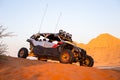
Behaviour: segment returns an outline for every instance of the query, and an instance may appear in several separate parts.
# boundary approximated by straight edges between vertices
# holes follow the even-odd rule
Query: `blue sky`
[[[102,33],[109,33],[119,38],[120,38],[120,0],[0,0],[0,25],[3,25],[8,28],[7,31],[10,32],[14,32],[15,36],[16,34],[18,36],[7,38],[5,38],[4,41],[8,46],[9,49],[8,50],[10,55],[17,55],[17,52],[22,46],[29,47],[29,45],[26,41],[26,39],[30,37],[33,34],[38,32],[40,28],[41,33],[42,32],[56,32],[60,29],[63,29],[73,35],[73,40],[82,43],[88,43],[91,39],[96,37],[97,36]],[[42,25],[41,24],[40,26],[46,7],[46,5],[48,5],[46,13],[44,17]],[[57,21],[60,14],[61,13],[62,13],[57,28],[56,28]]]

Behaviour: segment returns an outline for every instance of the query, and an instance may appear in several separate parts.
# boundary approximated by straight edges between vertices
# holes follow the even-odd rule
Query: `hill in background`
[[[94,58],[95,62],[95,65],[99,65],[103,66],[101,65],[108,66],[120,66],[120,39],[115,37],[114,36],[107,33],[103,33],[105,34],[101,34],[97,37],[93,39],[87,44],[79,43],[78,46],[85,49],[89,55],[90,55]]]

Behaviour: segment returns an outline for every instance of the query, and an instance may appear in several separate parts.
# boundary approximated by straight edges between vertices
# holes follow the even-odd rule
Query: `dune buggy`
[[[92,57],[88,55],[87,55],[85,50],[75,45],[72,40],[72,35],[62,30],[58,30],[60,31],[57,33],[38,33],[34,35],[31,36],[30,39],[26,39],[28,40],[26,41],[30,43],[30,52],[28,52],[28,49],[24,47],[21,48],[18,52],[18,58],[27,58],[29,56],[33,56],[38,58],[38,60],[42,60],[47,61],[48,59],[60,61],[58,62],[63,63],[70,63],[70,64],[74,63],[79,62],[80,66],[85,66],[92,67],[94,63],[94,61]]]

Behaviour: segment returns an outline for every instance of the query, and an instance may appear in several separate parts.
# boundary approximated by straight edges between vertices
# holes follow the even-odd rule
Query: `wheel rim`
[[[70,57],[68,52],[64,52],[62,56],[61,57],[62,61],[64,62],[68,62]]]
[[[83,64],[84,66],[88,66],[90,63],[89,59],[87,57]]]
[[[89,65],[89,62],[90,64],[88,57],[85,61],[85,64],[88,65]]]
[[[24,54],[24,50],[21,50],[19,55],[22,57]]]

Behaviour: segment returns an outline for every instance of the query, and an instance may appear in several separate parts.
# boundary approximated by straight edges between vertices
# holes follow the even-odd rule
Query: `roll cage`
[[[42,37],[47,38],[53,41],[59,41],[57,42],[62,41],[67,41],[72,42],[72,38],[65,35],[61,35],[60,33],[40,33],[40,37],[41,35]]]

